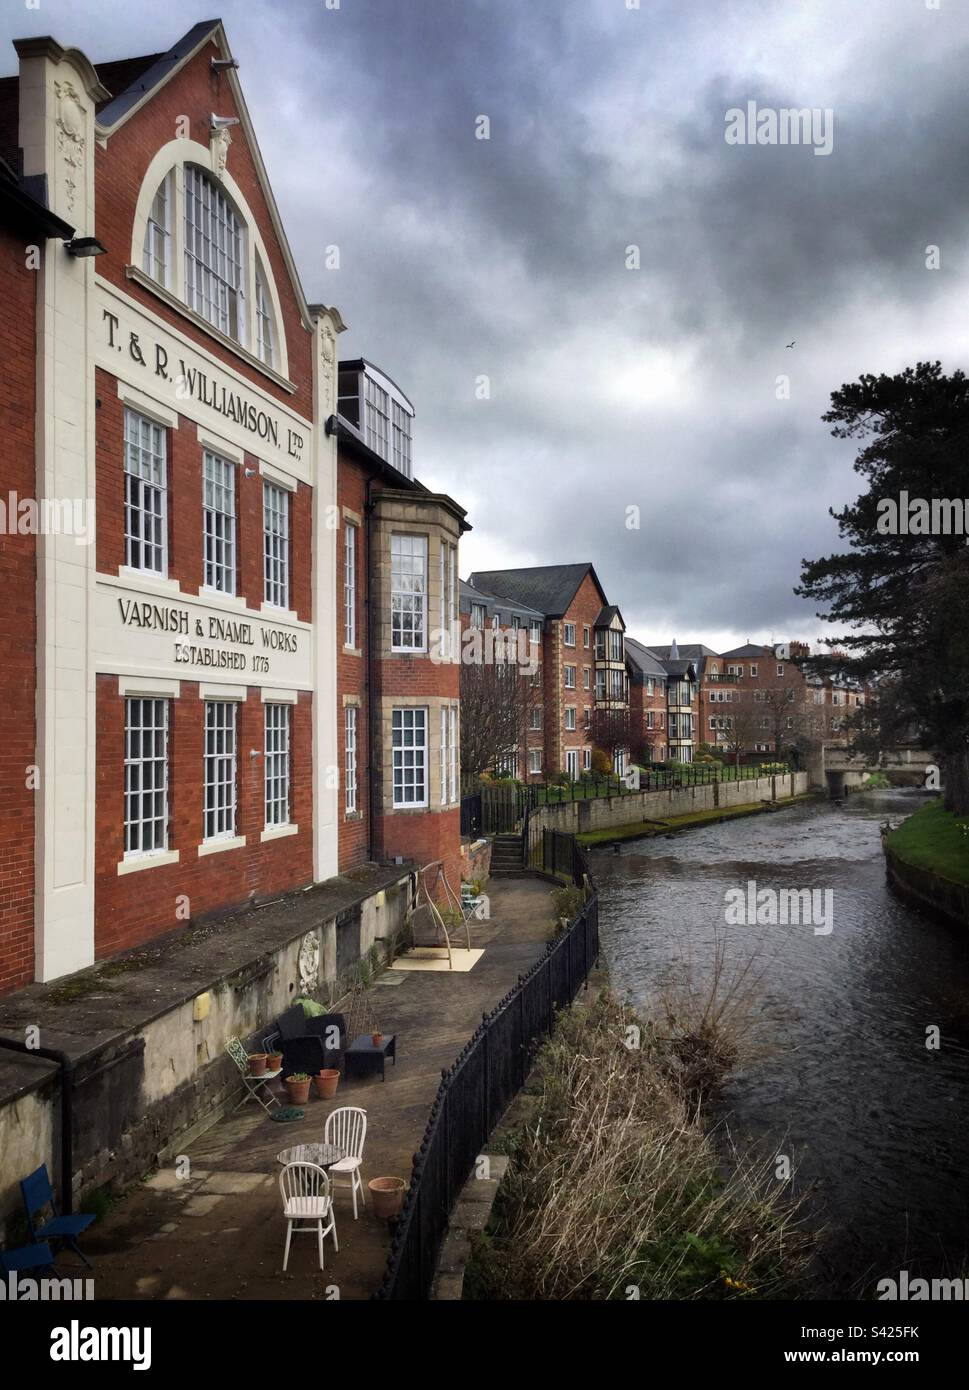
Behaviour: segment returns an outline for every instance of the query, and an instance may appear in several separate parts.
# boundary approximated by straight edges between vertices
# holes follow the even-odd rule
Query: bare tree
[[[513,661],[483,661],[463,662],[461,670],[461,753],[462,783],[466,789],[472,787],[483,772],[495,769],[525,746],[530,709],[540,694],[529,671]]]

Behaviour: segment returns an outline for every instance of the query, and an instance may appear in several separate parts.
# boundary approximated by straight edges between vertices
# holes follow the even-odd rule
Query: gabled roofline
[[[134,115],[209,42],[215,42],[224,58],[232,58],[222,20],[199,22],[144,74],[100,112],[96,119],[96,135],[105,142]],[[310,311],[262,157],[237,72],[233,67],[225,70],[240,115],[240,124],[250,147],[260,185],[266,200],[273,226],[296,297],[304,327],[311,333],[314,329],[314,320]]]

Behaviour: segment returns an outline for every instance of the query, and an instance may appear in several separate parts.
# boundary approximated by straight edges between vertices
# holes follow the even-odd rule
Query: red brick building
[[[4,242],[6,364],[3,405],[7,436],[0,492],[63,502],[84,533],[51,524],[32,537],[4,537],[2,571],[15,595],[0,620],[5,725],[0,872],[0,990],[59,976],[202,918],[318,882],[368,858],[458,860],[458,664],[433,646],[442,615],[457,623],[457,546],[465,515],[451,500],[428,493],[410,475],[410,402],[369,363],[338,368],[339,311],[307,303],[254,134],[235,63],[220,22],[198,24],[166,53],[99,65],[46,37],[16,43],[20,75],[0,82],[0,150],[12,172],[8,200],[35,197],[37,262],[25,260],[22,228]]]
[[[619,730],[618,742],[610,738],[608,752],[617,770],[622,771],[627,757],[628,689],[624,648],[624,625],[618,609],[610,605],[591,563],[474,572],[468,581],[479,597],[467,594],[469,613],[475,602],[500,613],[503,602],[542,615],[541,668],[541,719],[543,778],[563,772],[575,779],[592,768],[592,754],[597,742],[597,720],[603,731]],[[541,780],[536,769],[532,780]]]

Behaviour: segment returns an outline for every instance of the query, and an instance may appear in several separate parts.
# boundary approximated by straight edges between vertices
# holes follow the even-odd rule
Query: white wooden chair
[[[357,1195],[359,1191],[361,1204],[365,1205],[361,1168],[367,1125],[366,1111],[359,1107],[344,1106],[332,1111],[325,1122],[324,1143],[331,1144],[344,1151],[344,1157],[329,1165],[328,1171],[333,1187],[349,1185],[352,1195],[354,1219],[358,1219],[357,1206]]]
[[[296,1162],[285,1165],[280,1174],[279,1183],[287,1227],[283,1271],[287,1269],[292,1233],[297,1232],[317,1232],[320,1268],[324,1269],[324,1237],[329,1234],[333,1235],[334,1250],[339,1251],[330,1185],[326,1171],[317,1164],[306,1162]]]

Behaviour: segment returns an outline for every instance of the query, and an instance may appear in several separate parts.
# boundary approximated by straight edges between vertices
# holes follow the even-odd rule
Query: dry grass
[[[606,993],[589,1005],[565,1014],[540,1055],[530,1082],[529,1117],[513,1137],[510,1168],[499,1195],[493,1231],[477,1241],[466,1297],[526,1299],[718,1299],[778,1296],[790,1290],[810,1258],[812,1243],[801,1229],[798,1209],[775,1178],[771,1162],[758,1163],[734,1154],[729,1177],[724,1177],[716,1147],[700,1121],[691,1062],[683,1063],[683,1039],[641,1023]],[[725,1045],[716,1041],[716,1012],[708,1012],[701,1033],[718,1056]],[[631,1050],[626,1044],[629,1025],[640,1027],[640,1047]],[[708,1085],[712,1063],[708,1051],[701,1069]]]

